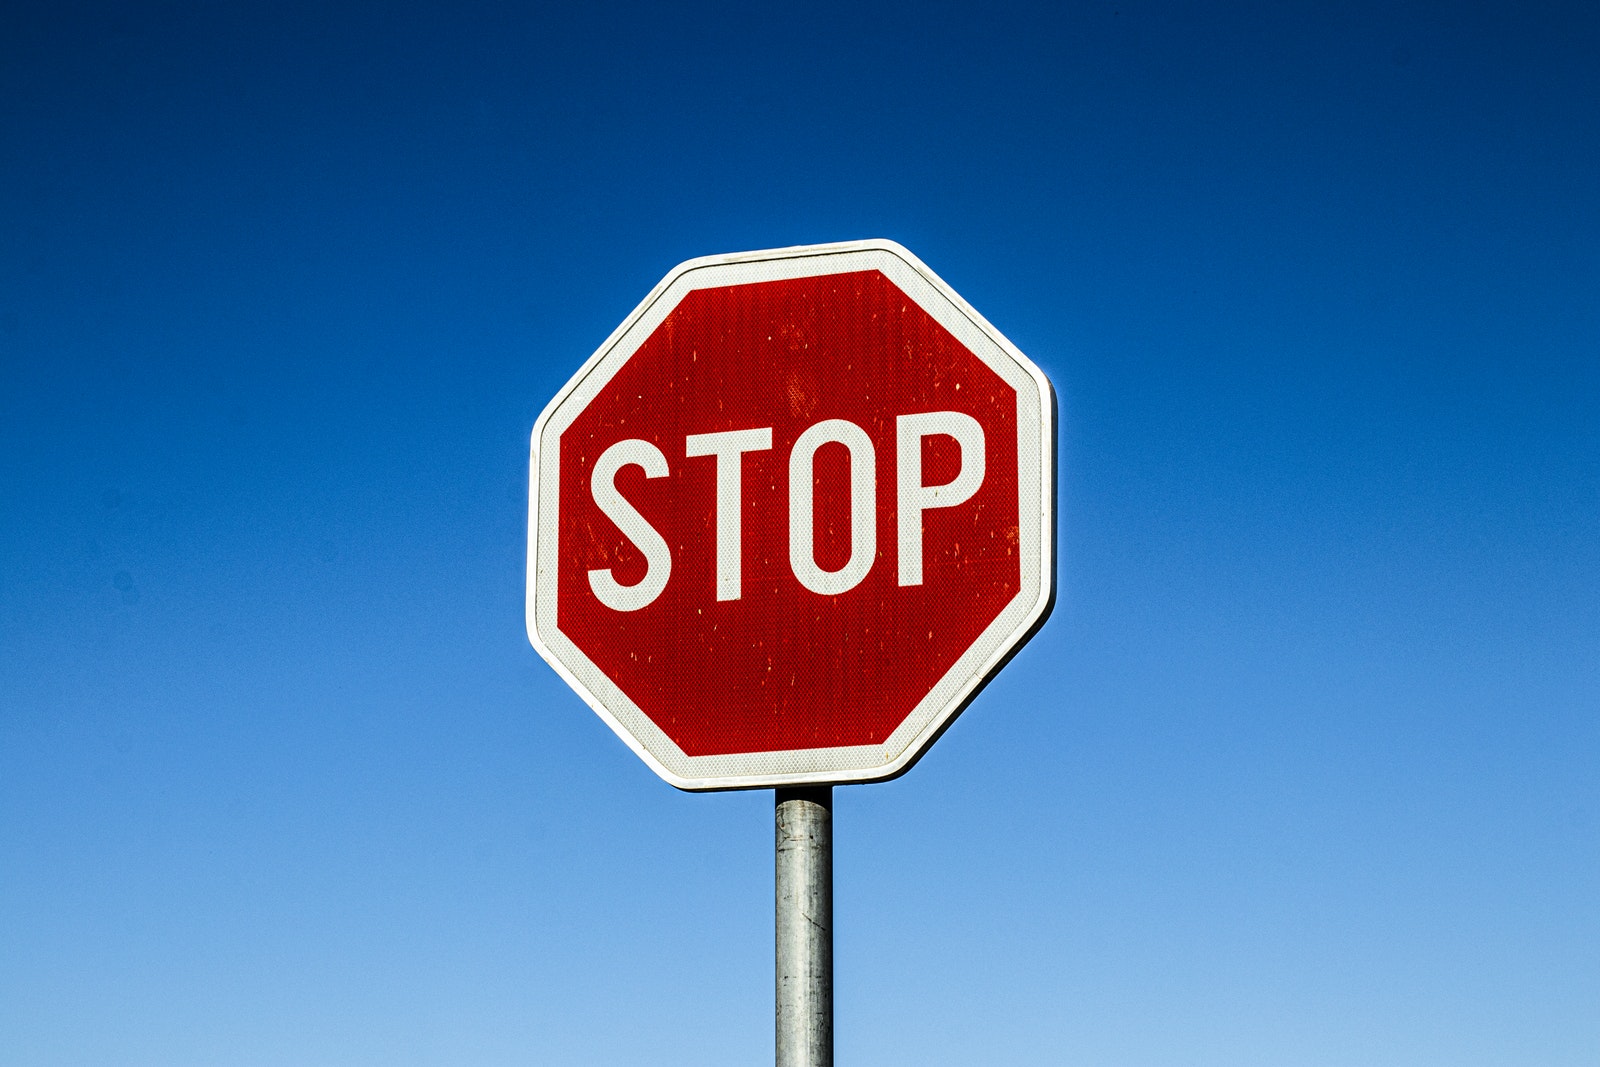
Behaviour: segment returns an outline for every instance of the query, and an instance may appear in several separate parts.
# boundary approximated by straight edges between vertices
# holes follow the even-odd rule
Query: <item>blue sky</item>
[[[28,5],[7,10],[0,42],[0,1060],[0,1064],[686,1064],[761,1062],[771,1049],[771,793],[681,795],[655,778],[528,648],[521,613],[527,433],[547,400],[663,273],[693,255],[866,237],[900,240],[1049,373],[1060,396],[1060,598],[1052,621],[906,778],[836,795],[838,1046],[842,1064],[1593,1065],[1600,1052],[1600,118],[1600,20],[1582,6],[1074,5],[597,8],[457,5]]]

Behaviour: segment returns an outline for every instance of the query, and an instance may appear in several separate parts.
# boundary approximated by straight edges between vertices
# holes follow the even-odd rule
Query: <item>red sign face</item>
[[[887,778],[907,768],[1003,659],[1041,623],[1050,603],[1051,444],[1049,387],[1042,374],[906,251],[885,241],[696,260],[673,272],[548,407],[535,432],[529,563],[529,633],[536,647],[661,775],[682,788],[726,788]]]

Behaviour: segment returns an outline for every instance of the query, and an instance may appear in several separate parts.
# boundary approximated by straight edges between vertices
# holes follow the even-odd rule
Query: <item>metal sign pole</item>
[[[776,1067],[833,1067],[832,804],[832,786],[775,789]]]

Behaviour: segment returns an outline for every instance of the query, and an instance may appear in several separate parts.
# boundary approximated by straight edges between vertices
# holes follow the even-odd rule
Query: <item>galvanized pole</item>
[[[780,788],[775,791],[776,973],[776,1067],[833,1067],[832,787]]]

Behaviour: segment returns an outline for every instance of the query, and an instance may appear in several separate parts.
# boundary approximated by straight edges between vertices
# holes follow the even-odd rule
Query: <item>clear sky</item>
[[[838,1050],[841,1064],[1585,1065],[1600,1063],[1600,25],[1592,6],[1215,4],[622,6],[12,3],[0,21],[0,1057],[4,1065],[752,1064],[772,1054],[771,793],[680,794],[654,777],[528,647],[522,610],[527,436],[545,402],[665,272],[694,255],[854,238],[891,237],[924,259],[1050,375],[1060,396],[1060,596],[1054,618],[907,777],[836,794]]]

